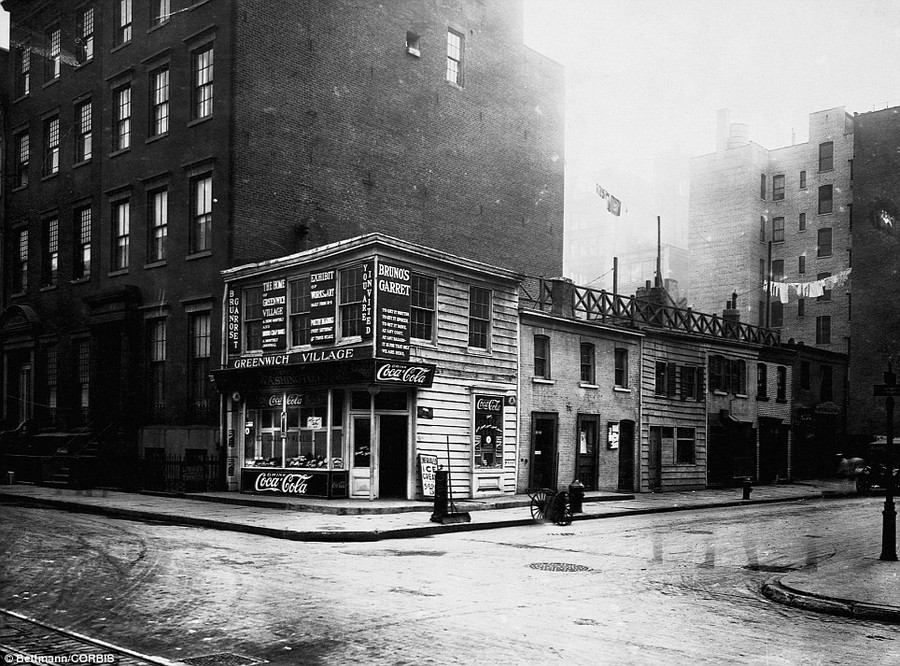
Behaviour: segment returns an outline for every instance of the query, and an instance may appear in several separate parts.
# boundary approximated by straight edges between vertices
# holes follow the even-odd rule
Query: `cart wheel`
[[[531,514],[533,519],[537,522],[544,522],[547,518],[547,509],[550,498],[547,491],[539,490],[532,495],[531,506]]]
[[[556,525],[565,526],[572,524],[573,516],[568,493],[564,492],[560,492],[557,496],[556,501],[556,507],[557,511],[556,520]]]

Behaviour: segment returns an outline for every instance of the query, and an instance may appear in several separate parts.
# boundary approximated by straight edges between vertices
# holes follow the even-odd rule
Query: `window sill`
[[[422,348],[438,349],[437,343],[433,340],[414,338],[410,338],[410,344]]]
[[[87,158],[87,159],[77,162],[72,165],[73,170],[82,167],[91,163],[91,158]]]
[[[190,254],[185,257],[185,261],[191,261],[204,258],[211,257],[213,251],[209,250],[202,251]]]
[[[477,356],[485,357],[489,357],[492,355],[490,349],[481,348],[467,347],[467,353]]]
[[[57,170],[57,172],[50,174],[45,175],[41,177],[41,182],[45,182],[50,181],[58,177],[59,176],[59,172]]]
[[[729,394],[725,391],[723,391],[719,389],[715,389],[714,391],[713,389],[713,394],[719,396],[726,396]]]
[[[786,399],[782,398],[778,398],[777,400],[776,398],[776,403],[781,404],[787,404],[788,401]]]
[[[84,276],[79,278],[75,278],[71,280],[70,279],[70,284],[74,285],[83,284],[90,282],[90,276],[88,275],[89,276]]]
[[[555,380],[544,378],[536,377],[532,377],[532,384],[539,384],[552,385],[556,383]]]
[[[817,216],[825,216],[834,215],[834,211],[830,211],[828,212],[819,212],[818,211]]]
[[[204,5],[208,4],[211,0],[196,0],[189,8],[189,10],[192,11],[197,9]]]
[[[757,401],[763,402],[767,402],[769,401],[769,397],[767,396],[763,396],[757,395],[756,398]]]
[[[26,190],[28,186],[27,184],[26,184],[15,187],[13,187],[10,191],[13,193],[21,191]]]
[[[458,83],[451,81],[445,79],[446,84],[453,88],[454,88],[461,91],[464,90],[464,87]]]
[[[124,268],[122,269],[112,270],[107,273],[108,277],[115,277],[129,274],[129,268]]]
[[[169,24],[170,20],[171,19],[167,18],[154,24],[149,28],[147,30],[147,34],[149,34],[159,30]]]
[[[599,385],[593,384],[594,383],[583,382],[579,382],[579,387],[582,388],[596,390],[600,389]]]
[[[193,127],[204,123],[212,120],[214,116],[213,115],[210,115],[200,118],[193,119],[187,123],[187,127]]]
[[[10,295],[11,298],[18,298],[27,296],[27,292],[25,291],[20,291]]]
[[[15,104],[23,101],[29,98],[30,97],[30,93],[26,93],[22,95],[13,100],[13,104]]]
[[[745,399],[749,398],[747,394],[735,394],[735,398]]]
[[[60,80],[60,76],[58,75],[49,81],[44,82],[42,85],[42,89],[46,89],[55,84]]]
[[[129,39],[129,40],[115,46],[110,50],[110,53],[115,53],[120,50],[121,50],[130,45],[132,40]]]
[[[613,391],[616,392],[622,393],[626,393],[630,394],[632,392],[630,388],[626,387],[616,386],[614,386]]]
[[[167,265],[167,260],[163,259],[164,260],[160,260],[147,263],[144,265],[144,269],[151,269],[156,268],[163,267]]]
[[[834,255],[833,254],[829,254],[827,255],[817,255],[816,258],[817,260],[824,259],[829,259],[833,258]]]
[[[130,152],[131,146],[113,151],[108,154],[108,158],[113,158],[129,152]]]
[[[145,144],[150,144],[165,138],[169,136],[169,132],[167,131],[162,133],[148,137],[145,141]]]
[[[56,290],[59,286],[56,284],[44,284],[46,285],[42,285],[39,289],[39,292],[47,292]]]
[[[82,69],[93,62],[93,55],[92,57],[79,64],[75,66],[73,71],[78,71]]]

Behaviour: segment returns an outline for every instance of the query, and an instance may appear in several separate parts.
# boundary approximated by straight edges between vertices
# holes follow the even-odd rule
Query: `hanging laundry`
[[[616,216],[620,216],[621,212],[621,202],[616,198],[609,194],[608,203],[608,211]]]

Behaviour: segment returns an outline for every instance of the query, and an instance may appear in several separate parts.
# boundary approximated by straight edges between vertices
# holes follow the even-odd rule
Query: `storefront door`
[[[375,428],[376,442],[374,460],[375,467],[373,497],[407,498],[408,460],[408,418],[404,415],[375,415]],[[371,417],[359,415],[352,418],[352,438],[351,497],[370,497],[370,484],[373,477],[370,468],[372,457],[370,449]]]
[[[556,463],[557,449],[556,445],[557,419],[556,414],[532,414],[532,455],[531,478],[530,486],[536,488],[542,487],[547,488],[556,488]]]
[[[598,446],[599,417],[591,415],[578,415],[578,445],[576,478],[583,484],[586,490],[597,490]]]

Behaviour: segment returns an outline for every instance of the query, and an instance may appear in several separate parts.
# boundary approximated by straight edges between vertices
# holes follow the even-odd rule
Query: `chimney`
[[[737,306],[737,295],[734,291],[731,298],[727,303],[723,313],[723,319],[725,323],[726,332],[729,337],[738,337],[738,330],[740,322],[740,312]]]
[[[717,111],[717,153],[723,154],[727,147],[730,130],[730,110],[726,108]]]
[[[558,315],[569,318],[574,318],[574,308],[575,288],[572,280],[564,277],[548,278],[551,287],[552,313]]]

